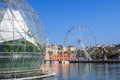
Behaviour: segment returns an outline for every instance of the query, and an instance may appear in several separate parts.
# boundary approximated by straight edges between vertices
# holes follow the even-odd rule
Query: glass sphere
[[[28,3],[24,0],[0,0],[0,79],[8,79],[26,77],[35,76],[39,74],[39,70],[41,65],[44,58],[46,46],[46,37],[43,28],[42,24],[41,26],[40,18],[38,15]]]

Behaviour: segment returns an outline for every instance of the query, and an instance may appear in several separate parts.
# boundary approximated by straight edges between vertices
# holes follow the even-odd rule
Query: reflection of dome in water
[[[0,79],[7,79],[21,77],[25,77],[34,76],[38,74],[40,66],[43,60],[45,52],[45,40],[46,38],[43,29],[42,24],[41,26],[39,17],[33,9],[27,4],[25,0],[0,0]]]

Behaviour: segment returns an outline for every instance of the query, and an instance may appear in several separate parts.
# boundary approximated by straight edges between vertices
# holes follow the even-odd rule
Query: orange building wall
[[[50,57],[48,53],[47,52],[45,55],[45,60],[51,60],[49,59]]]
[[[50,60],[50,56],[51,58],[51,60],[72,60],[70,59],[75,58],[75,55],[71,54],[54,54],[50,55],[47,53],[46,52],[45,59],[46,60]]]

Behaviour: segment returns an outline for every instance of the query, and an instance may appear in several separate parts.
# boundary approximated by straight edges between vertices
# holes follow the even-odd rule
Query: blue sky
[[[115,44],[120,43],[120,0],[27,0],[27,1],[38,13],[39,14],[47,36],[49,39],[50,43],[63,44],[64,38],[66,33],[72,26],[82,24],[88,25],[92,30],[95,34],[97,38],[97,42],[100,44],[110,43],[111,44]]]

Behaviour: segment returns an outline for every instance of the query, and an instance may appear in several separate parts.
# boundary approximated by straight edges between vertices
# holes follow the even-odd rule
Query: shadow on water
[[[52,71],[56,72],[57,74],[56,76],[52,77],[51,77],[40,79],[38,80],[120,80],[120,64],[112,64],[104,63],[106,64],[102,63],[104,64],[100,63],[102,64],[98,63],[72,63],[68,64],[49,64],[50,65],[52,66]],[[48,64],[44,64],[44,66],[48,65]]]

